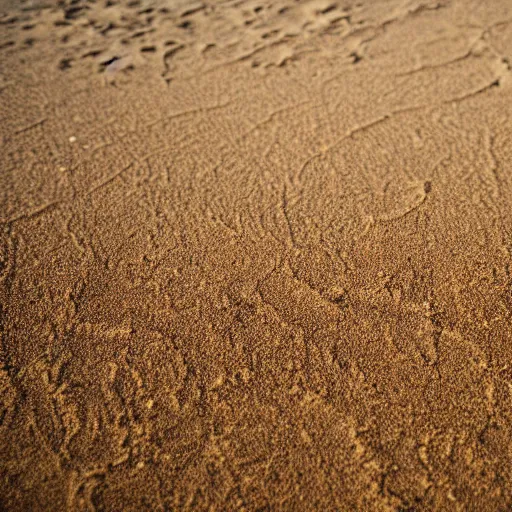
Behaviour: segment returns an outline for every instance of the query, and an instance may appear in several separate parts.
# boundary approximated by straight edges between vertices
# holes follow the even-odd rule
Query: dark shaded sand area
[[[8,511],[505,511],[512,510],[512,3],[508,0],[207,0],[203,2],[151,0],[0,0],[0,359],[0,509]]]

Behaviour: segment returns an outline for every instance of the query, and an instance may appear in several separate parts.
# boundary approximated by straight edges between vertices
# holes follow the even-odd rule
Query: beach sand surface
[[[15,511],[495,511],[512,510],[512,3],[508,0],[205,0],[200,2],[161,0],[0,0],[0,510]]]

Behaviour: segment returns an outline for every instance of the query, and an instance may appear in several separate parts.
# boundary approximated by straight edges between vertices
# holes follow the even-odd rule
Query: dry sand
[[[1,0],[0,33],[0,328],[1,332],[0,509],[10,511],[491,511],[512,509],[512,3],[508,0],[302,0],[109,1]]]

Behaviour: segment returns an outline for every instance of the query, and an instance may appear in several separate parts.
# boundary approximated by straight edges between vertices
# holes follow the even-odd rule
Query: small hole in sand
[[[62,59],[59,63],[59,65],[58,66],[60,70],[64,70],[63,71],[68,69],[72,67],[71,66],[72,59]]]

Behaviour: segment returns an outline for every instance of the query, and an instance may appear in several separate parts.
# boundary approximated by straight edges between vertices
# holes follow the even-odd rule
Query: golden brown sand
[[[0,22],[0,328],[1,334],[0,509],[10,511],[507,511],[512,509],[512,9],[511,0],[207,0],[200,2],[161,0],[2,0]]]

